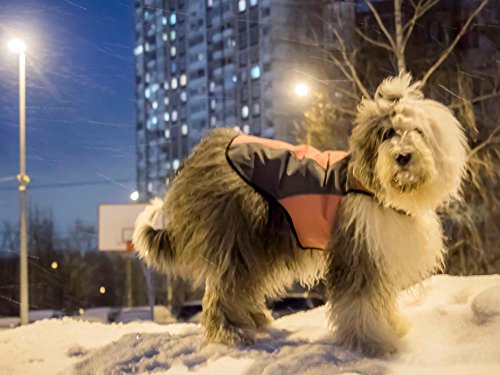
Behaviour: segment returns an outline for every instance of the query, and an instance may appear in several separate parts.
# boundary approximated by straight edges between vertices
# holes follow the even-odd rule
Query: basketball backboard
[[[147,204],[103,204],[99,205],[98,220],[98,247],[99,251],[134,251],[131,241],[135,223],[137,217],[145,208]]]

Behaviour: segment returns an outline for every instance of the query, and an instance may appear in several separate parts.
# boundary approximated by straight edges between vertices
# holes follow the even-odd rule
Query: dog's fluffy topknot
[[[397,76],[386,78],[378,87],[373,98],[363,98],[358,107],[358,113],[356,119],[356,124],[365,123],[369,123],[371,119],[376,118],[383,117],[394,111],[396,105],[403,100],[423,100],[424,96],[421,90],[421,81],[412,82],[412,77],[410,73],[403,72]]]

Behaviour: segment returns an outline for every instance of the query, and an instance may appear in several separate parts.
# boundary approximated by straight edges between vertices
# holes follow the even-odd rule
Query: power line
[[[64,182],[41,184],[37,184],[29,185],[29,190],[36,189],[59,188],[67,187],[84,186],[91,186],[104,185],[124,183],[129,183],[136,182],[136,180],[126,179],[114,179],[109,181],[97,180],[78,181],[70,182]],[[19,188],[16,186],[9,187],[0,187],[0,191],[13,191]]]

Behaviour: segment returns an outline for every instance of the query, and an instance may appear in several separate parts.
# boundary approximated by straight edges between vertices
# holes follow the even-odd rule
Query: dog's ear
[[[412,77],[410,73],[404,72],[396,76],[387,78],[380,84],[375,93],[374,99],[377,105],[382,111],[387,108],[394,105],[397,102],[402,99],[422,100],[424,97],[422,90],[421,91],[422,86],[421,81],[412,82]]]

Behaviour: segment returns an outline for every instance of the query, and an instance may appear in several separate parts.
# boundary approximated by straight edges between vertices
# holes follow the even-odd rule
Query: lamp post
[[[17,177],[19,184],[20,214],[20,320],[22,325],[28,324],[28,311],[29,307],[28,284],[28,270],[27,247],[27,221],[26,204],[27,186],[30,180],[26,172],[26,131],[25,127],[26,101],[26,86],[25,63],[26,59],[25,55],[26,45],[21,39],[13,39],[8,44],[9,49],[19,55],[19,115],[20,137],[20,171]]]

